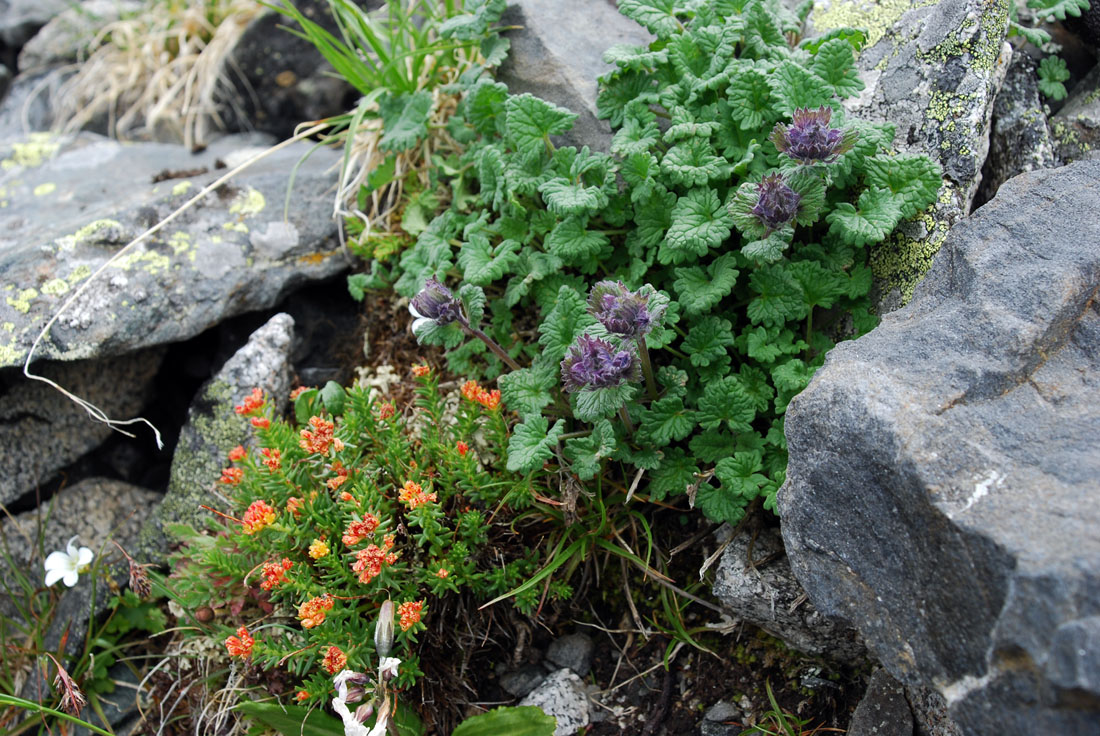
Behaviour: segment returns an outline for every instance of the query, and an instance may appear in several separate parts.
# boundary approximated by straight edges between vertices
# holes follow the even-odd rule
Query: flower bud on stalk
[[[506,364],[513,370],[519,370],[520,366],[493,340],[475,325],[471,325],[463,311],[461,301],[455,297],[453,293],[433,276],[427,280],[424,287],[410,302],[409,310],[415,319],[412,325],[412,331],[419,341],[419,333],[422,328],[430,324],[442,326],[457,322],[466,333],[481,340]]]
[[[382,603],[376,625],[374,636],[375,649],[379,657],[387,658],[392,648],[394,633],[394,606],[392,600],[388,599]]]

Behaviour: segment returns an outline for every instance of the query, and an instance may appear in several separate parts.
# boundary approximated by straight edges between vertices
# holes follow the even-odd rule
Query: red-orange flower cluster
[[[245,512],[242,519],[244,534],[252,534],[261,530],[261,529],[274,522],[276,518],[276,512],[274,508],[264,500],[257,500],[252,503]]]
[[[270,562],[264,563],[262,570],[262,574],[264,579],[261,583],[261,588],[265,590],[269,590],[286,580],[285,573],[293,566],[293,562],[287,558],[283,558],[280,563]]]
[[[326,652],[322,663],[326,670],[331,674],[336,674],[346,667],[347,657],[337,646],[330,646]]]
[[[337,474],[325,483],[332,490],[336,490],[349,479],[350,469],[343,466],[339,460],[333,462],[330,469]]]
[[[309,390],[312,387],[304,386],[299,386],[291,391],[289,395],[290,401],[296,401],[301,395],[303,393]]]
[[[353,546],[372,533],[379,525],[379,519],[370,513],[364,513],[362,520],[356,520],[351,522],[342,536],[342,540],[345,545],[349,547]]]
[[[328,593],[322,596],[312,598],[300,604],[298,611],[298,616],[301,621],[302,626],[307,629],[315,627],[324,622],[326,613],[333,608],[333,599]]]
[[[301,516],[301,509],[304,505],[304,500],[299,497],[291,497],[287,499],[286,507],[286,511],[296,517]]]
[[[398,606],[397,613],[400,617],[399,625],[403,631],[406,631],[421,620],[421,612],[423,605],[423,601],[410,601],[402,603]]]
[[[242,625],[237,631],[237,636],[228,636],[224,642],[229,656],[238,656],[243,658],[247,658],[251,655],[254,644],[254,639],[248,632],[245,626]]]
[[[260,429],[266,429],[270,427],[270,420],[265,417],[252,417],[250,421],[253,427]]]
[[[230,462],[236,462],[242,459],[246,456],[246,450],[242,445],[238,445],[228,453],[228,458]]]
[[[420,365],[414,365],[411,370],[414,377],[419,378],[427,377],[430,374],[431,370],[429,366],[425,364]]]
[[[242,415],[250,415],[262,408],[264,401],[263,391],[259,388],[253,388],[250,395],[243,400],[242,404],[235,407],[235,413]]]
[[[462,395],[468,400],[479,403],[487,409],[493,410],[499,407],[501,399],[501,395],[500,391],[495,389],[491,391],[484,389],[475,380],[468,380],[461,388]]]
[[[456,449],[459,455],[464,457],[468,453],[469,447],[467,443],[463,441],[458,441],[456,445]]]
[[[299,702],[303,702],[309,699],[310,695],[308,692],[309,691],[301,690],[296,693],[295,698]]]
[[[278,471],[281,467],[281,452],[279,449],[263,448],[262,453],[263,459],[260,461],[272,472]]]
[[[240,483],[243,478],[243,469],[235,467],[222,469],[222,474],[219,480],[220,483],[231,485],[236,485]]]
[[[420,485],[412,481],[406,481],[403,487],[399,493],[399,499],[403,502],[408,504],[410,510],[429,502],[434,502],[438,499],[435,493],[425,493]]]
[[[383,564],[392,565],[397,559],[397,554],[387,551],[393,548],[394,540],[393,535],[387,535],[384,540],[383,549],[374,544],[370,544],[367,548],[356,552],[357,561],[351,566],[353,571],[359,573],[359,582],[365,584],[381,573]]]
[[[334,422],[328,421],[318,416],[312,416],[309,421],[311,429],[303,429],[300,433],[301,439],[299,444],[302,449],[312,453],[327,454],[330,447],[334,447],[338,451],[342,450],[344,446],[341,440],[334,438]]]
[[[386,402],[381,405],[379,409],[379,418],[383,420],[393,417],[395,413],[395,408],[392,403]]]

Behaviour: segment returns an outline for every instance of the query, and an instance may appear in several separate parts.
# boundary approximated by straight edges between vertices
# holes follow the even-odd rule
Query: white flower
[[[86,571],[94,556],[92,550],[87,547],[77,548],[75,544],[79,537],[75,536],[68,541],[66,552],[58,551],[52,552],[46,559],[44,564],[46,572],[45,585],[51,586],[61,579],[69,588],[75,586],[78,580],[79,573]]]
[[[417,336],[420,329],[426,325],[432,324],[436,321],[419,313],[411,301],[409,307],[410,314],[415,318],[411,328],[414,336]]]
[[[401,660],[394,657],[383,657],[379,666],[379,674],[380,678],[384,678],[388,675],[390,679],[398,677],[398,666]]]

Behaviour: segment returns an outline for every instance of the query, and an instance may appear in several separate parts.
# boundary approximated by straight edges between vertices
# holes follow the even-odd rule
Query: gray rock
[[[0,0],[0,46],[6,46],[12,49],[18,49],[53,17],[68,8],[70,4],[68,0]]]
[[[852,716],[848,730],[848,736],[913,736],[914,731],[913,717],[906,699],[904,687],[890,676],[885,670],[879,669],[872,676],[866,692]]]
[[[1058,166],[1052,135],[1038,89],[1037,65],[1026,53],[1014,53],[1004,83],[995,100],[990,139],[990,147],[976,204],[987,202],[1004,182],[1024,172]]]
[[[511,52],[496,76],[515,94],[528,92],[580,114],[572,130],[562,138],[568,144],[582,146],[605,152],[610,149],[611,131],[607,122],[596,117],[597,78],[615,67],[602,61],[604,50],[616,43],[646,45],[654,39],[645,29],[618,13],[614,3],[607,0],[565,0],[550,3],[543,0],[516,0],[502,16],[501,25],[522,25],[522,30],[505,32],[503,36],[511,41]]]
[[[526,696],[547,678],[547,672],[541,667],[534,664],[526,664],[518,669],[505,673],[500,679],[500,686],[507,692],[515,697],[521,698]]]
[[[43,566],[44,557],[38,554],[40,535],[43,554],[65,549],[68,542],[74,536],[79,537],[79,544],[110,557],[119,557],[118,551],[108,540],[113,539],[130,552],[143,523],[160,497],[156,492],[115,480],[103,478],[89,478],[62,490],[38,509],[21,513],[12,518],[0,517],[0,533],[13,560],[34,585],[41,585],[45,574]],[[11,616],[14,612],[9,596],[0,596],[0,613]],[[0,557],[0,578],[13,582],[6,560]],[[83,626],[88,621],[85,611]]]
[[[336,242],[329,189],[335,178],[336,151],[317,150],[298,168],[285,222],[283,205],[291,171],[310,147],[305,144],[286,148],[255,164],[118,259],[93,281],[91,275],[124,245],[167,216],[220,174],[219,161],[231,166],[257,152],[245,138],[225,137],[197,156],[179,146],[151,143],[123,145],[96,135],[81,134],[73,138],[40,137],[0,146],[0,291],[7,292],[0,306],[0,323],[11,327],[0,333],[0,366],[20,364],[41,328],[78,289],[86,289],[60,316],[34,357],[70,360],[122,353],[141,347],[186,339],[233,315],[270,307],[291,290],[309,281],[327,278],[346,268],[348,261]]]
[[[566,667],[552,673],[534,690],[520,702],[520,706],[535,706],[540,708],[547,714],[557,719],[557,725],[554,732],[555,736],[572,736],[590,723],[588,699],[583,681]]]
[[[735,617],[755,625],[780,639],[793,648],[814,655],[821,655],[842,662],[858,662],[866,660],[867,652],[856,631],[842,622],[826,617],[808,601],[783,552],[782,540],[778,530],[766,528],[759,531],[754,540],[751,533],[743,530],[726,548],[718,562],[712,593]],[[766,561],[749,567],[750,543],[752,561]]]
[[[705,712],[703,720],[698,724],[700,736],[739,736],[745,729],[739,724],[743,717],[743,713],[739,707],[728,701],[723,700],[717,702]]]
[[[7,93],[0,102],[0,141],[19,140],[24,143],[44,139],[54,120],[50,102],[51,98],[71,75],[71,70],[61,69],[47,69],[20,74],[12,80]],[[0,169],[0,178],[5,173]],[[0,197],[1,204],[6,196]]]
[[[846,101],[845,107],[863,119],[896,124],[895,146],[902,152],[925,153],[942,164],[945,182],[937,202],[926,212],[903,224],[890,238],[872,250],[872,266],[885,291],[879,310],[887,311],[908,300],[916,283],[926,272],[951,226],[969,212],[988,148],[988,135],[993,102],[1007,69],[1012,47],[1005,43],[1008,15],[1007,1],[944,0],[940,2],[879,0],[817,0],[810,20],[818,32],[844,26],[869,29],[868,42],[858,62],[866,88],[858,98]]]
[[[859,340],[838,345],[786,415],[790,460],[787,479],[778,496],[786,549],[798,578],[821,611],[851,620],[889,673],[904,684],[936,689],[963,733],[1095,733],[1100,717],[1100,691],[1094,678],[1100,651],[1068,644],[1089,639],[1100,610],[1100,454],[1095,441],[1100,432],[1100,309],[1096,300],[1100,274],[1100,161],[1084,161],[1059,169],[1030,172],[1007,182],[992,201],[954,230],[911,304]]]
[[[737,720],[741,719],[743,716],[741,709],[736,705],[728,701],[722,700],[716,703],[707,710],[704,715],[704,720],[714,722]]]
[[[1058,156],[1065,163],[1090,158],[1096,158],[1100,153],[1100,64],[1074,87],[1062,109],[1052,118],[1051,124]]]
[[[546,659],[560,667],[567,667],[581,677],[587,676],[591,667],[591,661],[594,645],[591,637],[582,633],[575,633],[560,637],[553,641],[547,649]]]
[[[12,80],[12,74],[8,67],[0,63],[0,100],[3,99],[7,92]]]
[[[8,505],[52,478],[55,473],[102,443],[113,432],[107,425],[94,420],[79,406],[56,389],[42,382],[29,380],[18,370],[11,368],[0,371],[0,438],[0,503]],[[69,363],[53,362],[32,366],[33,371],[98,407],[112,419],[127,420],[137,415],[150,397],[152,381],[161,363],[164,348],[152,348],[122,356]]]
[[[198,393],[189,410],[188,420],[181,431],[171,467],[168,492],[142,530],[137,548],[144,558],[162,565],[171,541],[165,531],[165,524],[186,524],[202,530],[209,515],[199,505],[224,506],[226,501],[216,488],[222,469],[228,465],[227,455],[236,445],[252,446],[253,436],[249,418],[236,414],[234,409],[256,387],[262,389],[273,403],[276,417],[287,407],[290,382],[290,355],[293,339],[294,322],[289,315],[279,313],[254,333],[249,340]]]
[[[86,0],[79,5],[70,6],[48,22],[23,46],[18,58],[18,67],[22,72],[77,62],[89,43],[102,27],[117,20],[127,13],[132,13],[141,7],[137,0]]]

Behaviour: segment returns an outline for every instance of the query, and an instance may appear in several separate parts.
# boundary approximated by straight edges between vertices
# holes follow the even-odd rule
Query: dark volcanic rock
[[[1100,718],[1100,650],[1093,645],[1100,608],[1100,400],[1100,217],[1100,162],[1090,160],[1059,169],[1031,172],[1005,183],[997,197],[952,232],[912,302],[861,339],[836,346],[805,392],[792,402],[785,421],[791,463],[778,499],[787,551],[799,580],[821,610],[851,620],[891,675],[909,685],[930,687],[943,695],[951,716],[967,734],[1095,734]]]
[[[904,687],[885,671],[880,669],[873,674],[866,693],[853,714],[848,729],[848,736],[913,736],[914,730],[913,717],[905,697]]]

